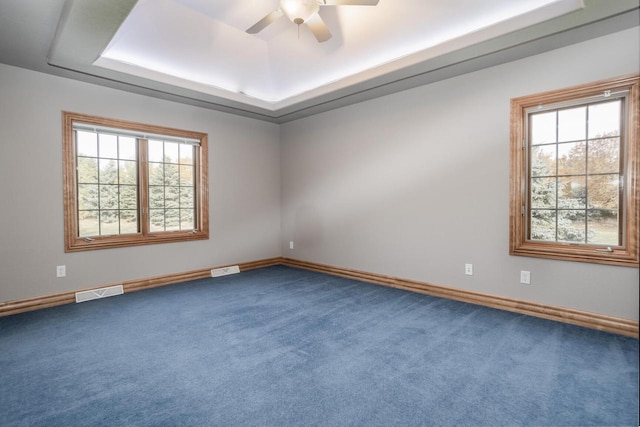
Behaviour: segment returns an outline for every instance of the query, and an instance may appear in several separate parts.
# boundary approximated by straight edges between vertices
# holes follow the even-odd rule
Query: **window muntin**
[[[511,99],[510,254],[526,256],[637,267],[639,262],[638,213],[640,209],[638,143],[640,128],[639,75],[631,75],[559,90]]]
[[[208,238],[207,135],[200,133],[64,112],[63,117],[64,133],[63,137],[65,192],[65,251],[74,251]]]

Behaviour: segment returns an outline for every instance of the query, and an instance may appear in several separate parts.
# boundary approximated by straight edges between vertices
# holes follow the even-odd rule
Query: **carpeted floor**
[[[349,426],[574,425],[638,425],[638,340],[559,323],[286,267],[277,266],[214,279],[205,279],[105,299],[0,318],[0,426],[137,426],[158,425],[223,426],[246,425],[274,426],[303,425]]]

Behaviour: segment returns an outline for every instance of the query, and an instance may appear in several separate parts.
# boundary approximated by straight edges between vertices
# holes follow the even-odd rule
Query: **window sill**
[[[82,238],[77,238],[70,239],[70,243],[65,246],[65,252],[76,252],[94,250],[155,244],[177,242],[185,242],[197,240],[205,240],[209,238],[208,233],[200,231],[192,232],[177,231],[158,234],[152,234],[144,237],[139,235],[121,236],[113,236],[97,237],[88,239]]]
[[[606,247],[598,246],[582,246],[570,244],[552,244],[540,242],[526,242],[510,249],[510,255],[523,256],[569,261],[584,262],[611,265],[639,268],[639,260],[634,254],[624,249],[618,248],[612,248],[611,252],[607,251]]]

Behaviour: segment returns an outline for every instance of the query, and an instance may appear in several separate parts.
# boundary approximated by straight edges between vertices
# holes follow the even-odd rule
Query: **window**
[[[546,93],[511,99],[511,192],[510,215],[510,254],[577,261],[630,266],[638,266],[638,213],[640,208],[638,143],[639,125],[639,77],[633,75]]]
[[[208,239],[208,205],[207,138],[206,134],[72,113],[63,111],[64,190],[65,248],[67,252],[158,243]]]

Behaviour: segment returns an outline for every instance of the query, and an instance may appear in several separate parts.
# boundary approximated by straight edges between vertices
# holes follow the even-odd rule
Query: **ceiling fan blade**
[[[265,28],[283,15],[282,11],[279,9],[274,11],[267,15],[251,27],[245,31],[250,34],[255,34],[261,31]]]
[[[378,4],[379,0],[321,0],[323,5],[339,5],[337,6],[346,5],[361,5],[365,6],[367,5],[374,6]]]
[[[309,28],[312,32],[318,42],[323,42],[329,40],[332,36],[328,28],[318,13],[314,13],[309,19],[306,23]]]

